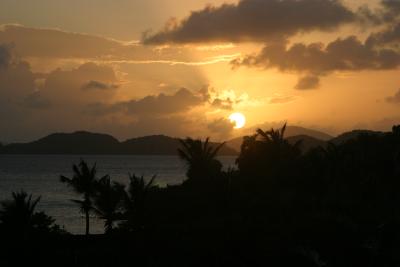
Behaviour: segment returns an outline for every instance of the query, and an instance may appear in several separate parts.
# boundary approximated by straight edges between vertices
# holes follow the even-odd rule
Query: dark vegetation
[[[179,155],[187,164],[187,179],[183,184],[164,188],[156,187],[155,178],[147,179],[130,174],[130,183],[126,186],[112,181],[108,176],[100,178],[96,176],[96,166],[89,166],[83,161],[73,167],[74,176],[70,178],[62,176],[61,180],[83,197],[75,201],[84,214],[95,214],[104,221],[104,235],[89,235],[89,218],[86,236],[74,236],[63,231],[46,214],[35,212],[35,206],[40,199],[35,199],[23,192],[13,194],[13,199],[4,203],[0,215],[2,245],[0,266],[14,266],[25,261],[38,266],[330,266],[400,266],[400,126],[394,127],[392,133],[363,133],[320,147],[302,150],[302,141],[290,142],[284,138],[285,125],[281,130],[259,131],[254,135],[244,138],[238,158],[236,170],[224,170],[215,155],[222,146],[212,146],[208,139],[204,141],[189,139],[180,141]]]

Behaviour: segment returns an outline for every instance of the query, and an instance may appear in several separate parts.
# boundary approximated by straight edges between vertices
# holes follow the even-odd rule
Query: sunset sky
[[[123,140],[131,137],[155,134],[164,134],[177,137],[189,136],[198,137],[210,136],[217,140],[224,140],[244,134],[256,127],[269,127],[286,121],[290,124],[321,130],[333,135],[355,128],[389,130],[393,124],[400,124],[400,0],[243,0],[237,1],[205,0],[1,0],[0,7],[0,142],[29,141],[54,132],[72,132],[78,130],[107,133]],[[236,130],[228,118],[235,111],[244,114],[247,120],[246,129]]]

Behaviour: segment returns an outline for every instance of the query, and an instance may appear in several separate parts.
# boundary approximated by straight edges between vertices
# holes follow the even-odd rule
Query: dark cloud
[[[208,128],[212,133],[216,135],[220,138],[225,138],[229,137],[233,130],[235,125],[232,122],[225,118],[220,118],[213,121],[208,124]]]
[[[284,38],[300,32],[305,32],[317,30],[331,30],[344,23],[351,22],[356,19],[356,15],[346,7],[338,0],[242,0],[237,4],[225,4],[219,7],[209,6],[201,10],[192,12],[188,17],[179,22],[172,20],[167,23],[164,29],[154,34],[145,34],[143,41],[147,44],[180,43],[215,42],[265,41],[271,39]]]
[[[392,96],[390,96],[385,99],[387,101],[385,102],[396,104],[400,104],[400,89]]]
[[[6,44],[0,44],[0,69],[4,69],[8,67],[11,63],[12,58],[11,47],[10,45]]]
[[[400,1],[396,0],[382,0],[381,3],[384,9],[381,12],[381,17],[386,21],[393,21],[400,17]]]
[[[233,109],[233,104],[234,106],[235,102],[229,98],[224,99],[218,98],[217,98],[212,101],[211,106],[218,109],[231,110]]]
[[[343,39],[338,39],[325,46],[321,43],[317,43],[307,44],[297,43],[287,49],[285,42],[265,46],[259,54],[247,56],[242,59],[236,60],[231,63],[234,65],[242,65],[266,68],[276,68],[282,71],[292,71],[318,73],[327,73],[335,71],[383,70],[394,69],[400,65],[400,54],[395,50],[388,48],[377,49],[361,42],[357,37],[353,36]]]
[[[79,130],[85,130],[109,133],[121,138],[130,138],[135,136],[153,134],[165,134],[173,136],[206,136],[210,133],[205,116],[192,108],[207,106],[210,101],[208,91],[195,92],[183,88],[172,93],[161,93],[144,97],[140,99],[128,101],[120,101],[115,97],[118,90],[111,89],[121,83],[112,67],[106,65],[89,62],[70,69],[57,69],[47,73],[35,74],[28,63],[20,60],[14,54],[11,47],[7,47],[6,54],[11,56],[11,60],[7,59],[0,70],[0,120],[4,126],[0,134],[0,139],[8,141],[29,141],[43,136],[53,132],[69,132]],[[192,77],[183,72],[190,82],[199,85],[199,80]],[[147,74],[154,79],[154,72]],[[89,87],[93,89],[82,90],[82,87]],[[169,91],[170,87],[161,89]]]
[[[318,76],[308,75],[307,76],[301,77],[295,87],[295,89],[302,90],[315,89],[319,87],[320,83],[320,79]]]
[[[95,103],[88,106],[87,112],[96,115],[102,115],[112,113],[122,113],[134,115],[145,116],[151,115],[153,116],[168,115],[183,112],[201,104],[205,103],[203,97],[200,95],[196,95],[187,89],[182,88],[172,95],[167,95],[163,93],[155,96],[147,96],[141,99],[121,102],[118,102],[114,104],[107,105],[100,103]]]
[[[101,101],[110,101],[115,94],[117,90],[82,90],[83,86],[88,85],[88,81],[95,81],[98,85],[102,84],[107,85],[118,84],[119,81],[113,68],[107,65],[101,65],[89,62],[81,65],[79,67],[68,70],[56,69],[45,76],[45,81],[41,89],[42,94],[46,96],[54,104],[58,105],[75,104],[73,105],[80,104],[85,105],[92,102]]]
[[[26,107],[34,109],[46,109],[50,107],[51,107],[51,102],[42,96],[42,94],[38,91],[37,91],[30,94],[26,97],[23,100],[23,105]]]
[[[362,23],[365,26],[380,26],[389,24],[397,22],[400,15],[400,1],[396,0],[381,0],[378,7],[373,9],[366,4],[358,8],[357,13],[358,21]]]
[[[102,90],[117,89],[119,86],[116,84],[110,84],[98,81],[93,80],[84,84],[81,88],[83,90]]]
[[[81,87],[85,82],[93,80],[108,84],[114,84],[118,82],[115,74],[112,68],[91,63],[84,64],[77,68],[70,70],[63,70],[59,69],[46,74],[39,75],[34,73],[28,63],[20,60],[15,56],[11,46],[7,52],[7,58],[12,58],[0,70],[0,120],[5,127],[2,128],[1,137],[7,140],[26,140],[56,131],[72,131],[85,128],[91,124],[81,113],[83,108],[93,101],[100,101],[104,102],[111,101],[115,90],[82,91]],[[5,46],[0,45],[4,49]]]
[[[399,46],[400,38],[400,22],[389,26],[384,30],[370,35],[366,42],[369,46],[380,47],[378,46],[387,45],[392,45],[396,48],[400,48]]]
[[[124,106],[127,112],[133,114],[158,114],[175,113],[185,111],[193,107],[202,103],[203,101],[201,97],[195,95],[187,89],[183,88],[172,95],[166,95],[162,93],[157,96],[148,96],[142,99],[138,100],[133,100],[125,103],[119,104]]]
[[[256,67],[266,69],[274,68],[284,72],[293,72],[301,74],[307,73],[305,77],[301,78],[296,86],[297,89],[308,89],[318,87],[319,81],[319,76],[326,75],[336,71],[352,71],[375,70],[392,70],[400,67],[400,52],[394,48],[384,47],[376,47],[367,42],[361,42],[356,36],[351,36],[344,39],[340,38],[326,45],[319,43],[304,44],[302,43],[296,43],[289,47],[283,42],[279,42],[267,45],[263,48],[261,52],[255,55],[249,55],[235,60],[231,62],[234,68],[241,66]]]
[[[12,103],[16,103],[25,96],[33,92],[36,88],[35,83],[35,74],[31,72],[30,66],[27,62],[21,61],[9,61],[13,57],[13,53],[11,48],[6,48],[2,46],[4,60],[1,68],[0,69],[0,102]]]

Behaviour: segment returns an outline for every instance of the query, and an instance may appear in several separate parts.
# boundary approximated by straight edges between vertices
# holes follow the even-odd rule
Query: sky
[[[390,130],[394,124],[400,124],[400,0],[212,0],[34,0],[1,0],[0,5],[0,142],[23,142],[33,140],[55,132],[70,132],[81,130],[111,134],[121,140],[144,135],[163,134],[176,137],[211,137],[216,140],[225,140],[252,132],[256,127],[267,128],[285,123],[316,129],[334,135],[353,129]],[[228,116],[235,112],[243,113],[247,121],[245,129],[235,129]]]

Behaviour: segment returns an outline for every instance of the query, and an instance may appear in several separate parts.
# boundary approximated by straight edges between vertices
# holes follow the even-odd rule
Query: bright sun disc
[[[244,127],[246,123],[246,119],[244,115],[241,113],[234,113],[229,116],[229,120],[233,123],[234,123],[234,127],[235,129],[239,129]]]

